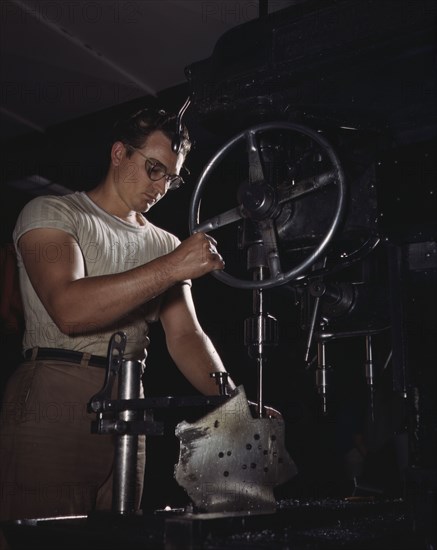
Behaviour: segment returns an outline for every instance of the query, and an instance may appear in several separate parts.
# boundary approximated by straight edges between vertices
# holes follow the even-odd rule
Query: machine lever
[[[312,313],[307,341],[304,362],[309,366],[309,356],[314,334],[315,325],[318,318],[319,309],[320,305],[320,300],[324,293],[325,286],[322,280],[318,280],[310,284],[309,291],[315,298],[314,304],[314,308]],[[325,256],[320,266],[314,266],[317,268],[325,269],[327,262],[327,256]]]
[[[251,184],[265,181],[264,180],[264,175],[260,155],[259,149],[257,144],[256,135],[256,131],[249,129],[246,133],[248,159],[249,161],[249,183]]]
[[[310,351],[312,344],[315,326],[316,321],[318,317],[318,314],[320,302],[320,296],[315,298],[313,313],[311,317],[310,325],[307,342],[306,346],[305,359],[305,363],[309,364],[309,357]]]

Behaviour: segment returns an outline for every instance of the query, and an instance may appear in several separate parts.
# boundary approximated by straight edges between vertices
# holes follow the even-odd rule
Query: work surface
[[[429,548],[426,536],[414,532],[413,523],[409,515],[408,507],[402,499],[357,498],[346,499],[288,499],[277,502],[277,513],[262,515],[250,515],[196,514],[186,510],[158,511],[154,513],[127,517],[115,517],[109,513],[101,513],[91,516],[72,519],[30,520],[9,524],[5,529],[13,550],[48,549],[116,549],[128,547],[132,550],[233,549],[306,550],[321,549],[378,549],[412,550]]]

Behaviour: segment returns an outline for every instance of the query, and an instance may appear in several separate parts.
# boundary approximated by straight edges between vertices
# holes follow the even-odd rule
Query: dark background
[[[378,189],[378,229],[383,241],[375,260],[381,271],[381,288],[392,297],[386,311],[392,327],[375,337],[375,420],[371,421],[364,367],[364,337],[341,339],[328,345],[328,360],[332,370],[328,414],[323,416],[314,381],[314,368],[307,368],[304,358],[308,319],[302,317],[303,298],[290,284],[268,291],[269,312],[278,320],[279,345],[270,352],[265,374],[265,401],[283,412],[286,423],[286,445],[300,473],[277,493],[289,496],[349,495],[353,489],[351,454],[364,442],[368,451],[366,460],[360,459],[360,474],[371,493],[397,495],[404,491],[406,464],[429,468],[435,455],[435,429],[430,421],[436,406],[429,389],[435,386],[434,358],[435,312],[435,7],[431,1],[328,1],[324,2],[167,2],[198,11],[179,22],[180,12],[162,11],[159,2],[117,2],[124,16],[136,12],[135,26],[118,24],[117,40],[111,40],[111,25],[90,25],[100,12],[89,12],[87,18],[45,11],[54,7],[42,2],[27,2],[46,22],[27,13],[19,2],[2,3],[2,24],[7,31],[2,60],[3,115],[7,121],[2,138],[2,260],[12,258],[11,233],[20,208],[37,193],[58,191],[54,184],[73,190],[90,190],[106,170],[110,142],[106,139],[114,121],[122,114],[150,104],[177,111],[190,93],[195,99],[185,119],[195,144],[187,163],[191,171],[187,186],[166,198],[147,217],[182,238],[188,236],[188,212],[193,188],[206,162],[227,139],[250,124],[280,118],[330,130],[333,139],[343,142],[339,127],[355,127],[372,149]],[[193,282],[193,294],[201,322],[236,382],[244,385],[249,398],[256,399],[256,368],[244,344],[243,320],[252,314],[252,291],[234,289],[209,276]],[[149,438],[144,506],[152,508],[183,504],[187,498],[172,479],[173,466],[177,459],[177,444],[170,434],[163,438]],[[147,395],[185,395],[193,393],[167,356],[161,327],[155,324],[145,380]],[[152,74],[148,94],[137,82],[115,81],[115,73],[89,75],[94,69],[82,64],[83,46],[59,52],[59,27],[69,30],[70,34],[95,39],[95,51],[110,43],[103,56],[142,79]],[[5,278],[2,302],[2,385],[20,356],[20,307]],[[101,103],[56,101],[74,82],[81,82],[79,89],[107,90],[107,83],[115,83],[125,101],[116,101],[103,94]],[[431,442],[415,448],[410,437],[415,410],[403,390],[411,396],[418,387],[424,396],[419,440]],[[186,78],[167,74],[176,61],[186,69]],[[235,241],[219,243],[224,258],[234,250]],[[199,36],[208,36],[209,52],[201,43],[195,43]],[[190,58],[182,58],[182,44],[188,44]],[[36,174],[45,178],[43,186],[30,177]],[[352,269],[341,276],[353,278],[358,274]],[[83,12],[93,7],[84,2],[78,3]],[[181,418],[169,418],[169,430]],[[212,53],[214,41],[227,32]],[[55,32],[47,24],[47,19],[58,26]],[[41,35],[48,43],[41,53]],[[152,42],[136,42],[147,35]],[[56,94],[51,102],[43,101],[50,94]],[[394,360],[386,362],[391,348]],[[135,52],[127,45],[131,37]]]

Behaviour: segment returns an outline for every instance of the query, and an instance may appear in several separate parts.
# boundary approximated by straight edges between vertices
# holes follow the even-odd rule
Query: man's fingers
[[[224,267],[224,261],[217,249],[217,242],[214,238],[207,234],[204,234],[204,236],[207,248],[208,253],[217,258],[213,258],[223,263],[223,267],[222,268]]]
[[[217,241],[212,237],[210,235],[206,235],[207,239],[211,242],[213,246],[217,246]]]

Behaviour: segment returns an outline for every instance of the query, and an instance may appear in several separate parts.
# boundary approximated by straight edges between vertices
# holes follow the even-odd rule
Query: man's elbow
[[[74,336],[80,334],[82,331],[80,327],[79,323],[75,322],[72,320],[64,317],[60,317],[56,315],[50,315],[53,321],[58,329],[63,335],[70,336]]]
[[[91,320],[85,320],[77,316],[71,308],[52,307],[49,311],[49,314],[59,331],[63,334],[70,337],[93,332],[99,329],[96,322]]]

